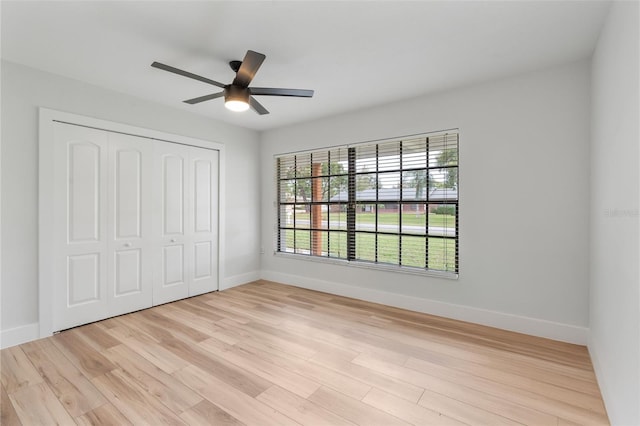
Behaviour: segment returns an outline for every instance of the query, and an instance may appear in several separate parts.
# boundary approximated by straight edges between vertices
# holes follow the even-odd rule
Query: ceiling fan
[[[244,111],[251,107],[260,115],[269,114],[268,110],[256,100],[253,96],[266,96],[313,97],[314,90],[275,88],[248,87],[266,57],[262,54],[249,49],[241,62],[236,60],[228,62],[231,68],[237,75],[231,84],[225,84],[167,65],[155,61],[150,66],[160,69],[210,84],[223,89],[223,91],[183,101],[189,104],[194,104],[222,97],[225,99],[225,106],[229,109],[235,111]]]

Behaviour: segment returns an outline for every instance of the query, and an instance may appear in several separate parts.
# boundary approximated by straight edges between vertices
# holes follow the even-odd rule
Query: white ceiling
[[[249,128],[263,130],[524,72],[589,57],[593,50],[609,6],[609,2],[589,1],[474,1],[374,2],[352,1],[317,2],[167,1],[90,1],[66,2],[2,1],[1,54],[4,59]],[[225,83],[230,83],[234,76],[227,63],[234,59],[241,60],[248,49],[264,53],[266,59],[253,82],[252,86],[315,89],[315,96],[311,99],[260,97],[260,101],[272,114],[259,116],[252,111],[234,113],[225,109],[221,98],[194,106],[183,104],[183,100],[219,91],[216,87],[150,67],[155,60]]]

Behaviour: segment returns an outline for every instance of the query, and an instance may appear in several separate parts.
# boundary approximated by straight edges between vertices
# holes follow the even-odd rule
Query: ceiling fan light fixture
[[[240,112],[248,110],[250,106],[249,101],[250,94],[248,89],[231,85],[225,88],[225,107],[230,110],[236,112]]]
[[[225,107],[230,110],[236,112],[241,112],[245,111],[249,109],[249,104],[243,101],[232,100],[228,100],[226,101],[225,102]]]

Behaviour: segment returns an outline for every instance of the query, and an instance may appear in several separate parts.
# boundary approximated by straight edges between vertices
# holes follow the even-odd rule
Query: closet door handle
[[[174,239],[173,237],[170,241],[170,242],[175,243],[176,241],[175,237]]]
[[[125,247],[129,248],[130,246],[131,248],[132,244],[128,242],[129,243],[125,243],[124,246]]]

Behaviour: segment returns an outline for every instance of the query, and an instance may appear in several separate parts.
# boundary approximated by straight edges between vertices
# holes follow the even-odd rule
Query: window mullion
[[[426,200],[425,223],[425,231],[426,235],[425,240],[425,268],[429,269],[429,220],[430,206],[429,202],[430,192],[430,166],[429,162],[430,160],[429,137],[426,137],[426,149],[425,153],[426,157],[426,167],[425,172],[426,184],[425,182],[426,190],[425,196]]]
[[[330,212],[331,208],[331,186],[332,180],[331,173],[332,175],[331,153],[330,149],[327,153],[327,174],[330,176],[326,178],[327,185],[326,189],[327,195],[327,205],[326,209],[327,219],[327,224],[326,228],[327,230],[326,234],[327,238],[327,257],[331,257],[331,247],[330,242],[331,232],[328,231],[331,229],[331,216]]]
[[[276,162],[276,174],[277,172],[276,180],[277,184],[276,193],[278,198],[277,207],[278,205],[277,218],[277,250],[281,251],[282,247],[281,234],[281,227],[282,223],[281,214],[282,209],[279,203],[282,201],[281,186],[281,159],[277,157]]]
[[[455,273],[458,274],[459,272],[459,230],[458,226],[459,220],[458,214],[459,214],[458,204],[456,201],[455,208],[455,237],[456,237],[454,241],[455,247]]]
[[[297,254],[297,229],[296,212],[298,192],[298,181],[297,177],[298,173],[297,168],[297,156],[294,156],[294,196],[293,215],[292,213],[294,230],[293,233],[293,252]]]
[[[375,246],[374,257],[376,264],[378,261],[378,240],[379,218],[379,189],[380,185],[379,176],[379,146],[380,145],[376,144],[376,184],[375,195],[376,193],[375,200],[376,204],[375,205]]]
[[[348,184],[347,217],[347,259],[351,261],[356,259],[356,238],[355,233],[356,223],[356,207],[355,203],[356,195],[356,176],[355,172],[356,168],[356,148],[348,148]]]
[[[399,203],[398,232],[398,264],[402,266],[402,237],[400,234],[403,228],[402,225],[402,215],[404,207],[403,200],[404,181],[403,166],[403,145],[402,141],[399,141],[399,151],[400,159],[399,157],[400,173]]]

